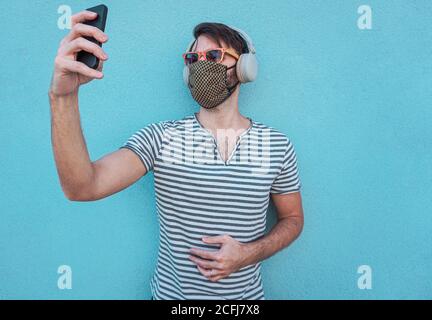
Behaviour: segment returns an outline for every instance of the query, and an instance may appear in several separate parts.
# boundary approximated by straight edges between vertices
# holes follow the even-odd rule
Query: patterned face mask
[[[189,65],[189,88],[193,97],[197,102],[201,106],[208,109],[216,107],[230,97],[239,81],[234,85],[230,87],[228,86],[227,73],[228,70],[235,67],[236,65],[229,68],[222,64],[211,61],[201,60]]]

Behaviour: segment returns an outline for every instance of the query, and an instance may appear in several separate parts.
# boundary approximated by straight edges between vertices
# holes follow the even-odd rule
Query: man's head
[[[238,32],[232,29],[225,24],[219,23],[204,22],[199,24],[194,28],[193,33],[195,40],[192,51],[202,51],[214,48],[220,48],[233,49],[239,56],[243,53],[249,52],[248,51],[247,45]],[[238,62],[236,58],[229,54],[225,54],[223,60],[220,62],[228,67],[234,66]],[[228,70],[228,85],[234,85],[237,81],[236,69],[234,68]]]
[[[199,24],[194,28],[193,33],[195,40],[195,42],[192,47],[191,51],[204,51],[216,48],[221,48],[232,49],[239,56],[243,53],[247,53],[248,49],[247,44],[237,31],[236,31],[224,24],[218,23],[205,22]],[[228,68],[236,65],[237,59],[230,54],[226,53],[220,63],[226,65]],[[237,83],[238,79],[236,73],[236,69],[235,67],[228,70],[227,74],[228,78],[228,85],[231,86]]]
[[[239,83],[244,83],[254,81],[257,73],[257,63],[253,46],[250,39],[244,32],[232,27],[219,23],[201,23],[194,28],[194,41],[183,56],[185,65],[183,73],[184,81],[188,86],[194,99],[203,107],[207,109],[211,109],[220,105],[227,100],[237,104]]]

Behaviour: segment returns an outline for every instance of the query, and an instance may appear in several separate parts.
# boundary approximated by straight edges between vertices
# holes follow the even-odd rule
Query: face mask
[[[193,97],[198,104],[207,109],[213,108],[219,105],[231,96],[239,81],[234,85],[230,87],[228,86],[227,75],[227,70],[235,67],[236,65],[229,68],[222,64],[210,61],[200,60],[189,65],[189,88]]]

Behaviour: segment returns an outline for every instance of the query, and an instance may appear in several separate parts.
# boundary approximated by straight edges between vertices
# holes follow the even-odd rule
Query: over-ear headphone
[[[232,29],[238,32],[247,47],[248,52],[241,54],[237,62],[236,69],[237,76],[240,83],[254,82],[257,77],[258,69],[258,62],[256,56],[256,52],[253,44],[251,39],[245,32],[240,29],[230,26],[228,26]],[[185,65],[183,71],[183,79],[186,85],[189,85],[189,67]],[[189,45],[186,50],[186,52],[190,51],[195,43],[196,39],[193,39]]]

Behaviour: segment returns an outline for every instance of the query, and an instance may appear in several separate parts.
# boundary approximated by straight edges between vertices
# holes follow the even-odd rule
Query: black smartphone
[[[108,7],[103,4],[100,5],[86,9],[86,10],[94,12],[98,14],[97,18],[83,22],[85,24],[96,27],[105,32],[105,28],[108,11]],[[89,67],[96,70],[99,64],[99,59],[91,53],[82,50],[82,51],[78,52],[77,56],[77,60],[85,64]],[[98,41],[92,37],[83,37],[90,41],[97,44],[97,45],[102,46],[102,44]]]

